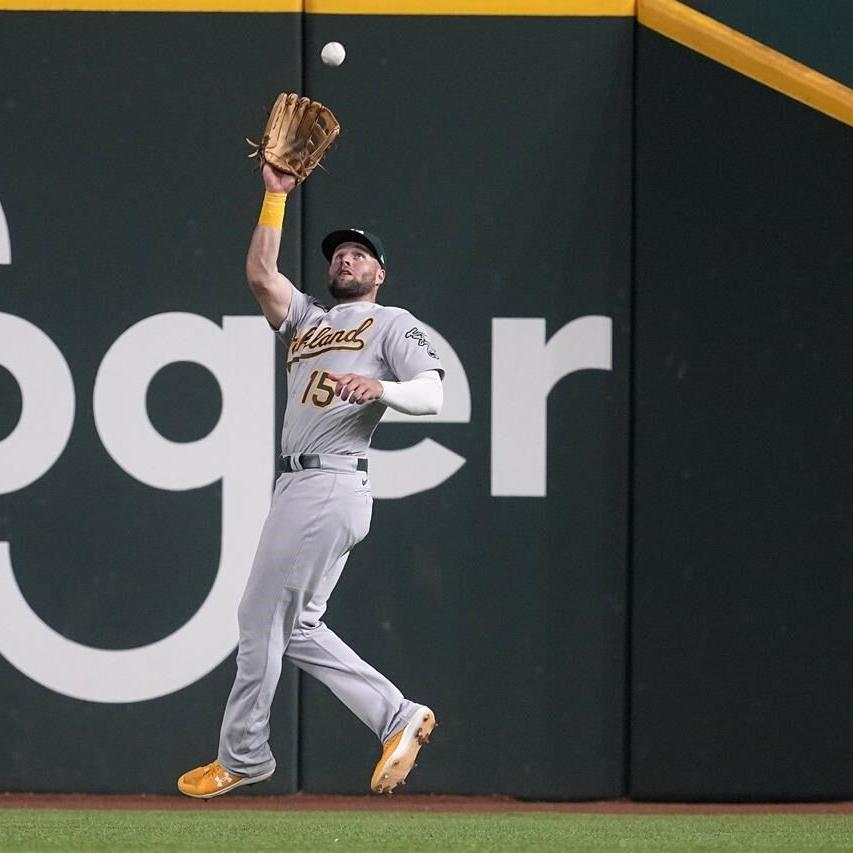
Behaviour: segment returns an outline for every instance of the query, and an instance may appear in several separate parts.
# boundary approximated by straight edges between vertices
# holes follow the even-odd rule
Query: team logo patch
[[[420,331],[417,327],[414,327],[405,333],[405,338],[415,340],[421,348],[426,346],[427,354],[434,359],[438,359],[437,353],[424,333]]]

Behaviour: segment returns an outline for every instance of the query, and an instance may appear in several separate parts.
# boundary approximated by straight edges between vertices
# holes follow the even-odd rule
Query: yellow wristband
[[[282,229],[284,219],[287,194],[266,191],[265,194],[258,222],[259,225],[273,228]]]

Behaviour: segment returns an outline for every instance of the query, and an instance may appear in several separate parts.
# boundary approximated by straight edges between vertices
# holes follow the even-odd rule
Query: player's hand
[[[366,376],[351,373],[341,374],[327,373],[328,377],[335,383],[335,394],[345,401],[356,404],[360,404],[378,399],[382,396],[383,390],[380,381]]]
[[[262,164],[261,172],[266,190],[270,192],[289,193],[296,185],[296,179],[294,176],[276,169],[265,161]]]

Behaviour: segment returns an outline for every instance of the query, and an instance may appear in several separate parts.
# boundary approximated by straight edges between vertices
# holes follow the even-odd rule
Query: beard
[[[371,292],[375,285],[375,280],[373,276],[369,274],[364,274],[359,278],[353,275],[349,275],[342,279],[340,274],[330,278],[328,286],[330,292],[333,297],[337,299],[350,299],[363,297]]]

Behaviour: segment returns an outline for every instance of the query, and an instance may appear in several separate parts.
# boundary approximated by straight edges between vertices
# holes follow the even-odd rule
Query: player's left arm
[[[398,382],[376,379],[358,374],[327,374],[335,383],[335,394],[344,400],[357,405],[376,400],[404,414],[419,415],[439,414],[443,403],[443,389],[440,372],[436,369],[430,369],[421,372],[408,381]]]
[[[383,392],[379,400],[387,406],[405,414],[416,415],[434,415],[440,413],[443,403],[443,387],[441,375],[437,369],[430,369],[421,372],[410,380],[402,382],[380,380]]]

